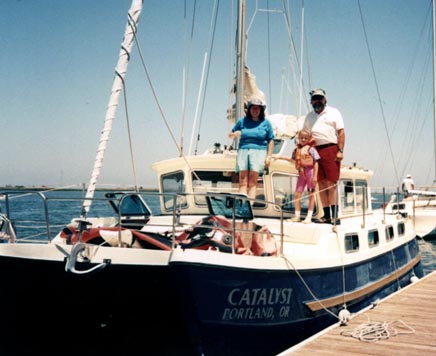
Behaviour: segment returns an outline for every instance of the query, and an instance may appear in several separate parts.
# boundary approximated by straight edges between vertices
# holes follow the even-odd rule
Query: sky
[[[308,112],[308,92],[313,88],[323,88],[327,91],[328,104],[339,109],[344,117],[346,138],[343,164],[362,167],[374,171],[372,188],[397,187],[406,174],[411,173],[417,186],[431,185],[435,177],[433,94],[433,72],[430,0],[247,0],[247,63],[267,99],[268,112],[304,115]],[[53,186],[60,187],[87,183],[90,179],[126,23],[130,0],[74,1],[46,0],[1,0],[0,5],[1,84],[0,127],[0,185]],[[139,48],[134,48],[126,77],[126,102],[122,95],[99,180],[99,184],[133,185],[135,176],[140,186],[157,188],[157,180],[151,166],[152,162],[178,156],[177,144],[183,143],[183,152],[201,154],[219,141],[222,145],[230,145],[227,135],[231,127],[225,114],[233,100],[230,94],[234,69],[235,0],[220,0],[218,8],[216,26],[212,26],[214,0],[197,0],[195,10],[192,0],[146,0],[140,17],[138,35]],[[283,3],[289,16],[290,32],[286,29]],[[130,128],[133,158],[130,154],[128,128]],[[209,69],[202,74],[206,57]],[[296,63],[302,63],[302,75]]]

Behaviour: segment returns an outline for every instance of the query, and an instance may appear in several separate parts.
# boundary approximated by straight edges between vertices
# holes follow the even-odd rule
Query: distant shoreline
[[[81,188],[60,188],[44,186],[35,187],[17,186],[0,186],[0,191],[57,191],[81,191],[86,190]],[[96,191],[134,191],[133,187],[117,187],[115,188],[97,188]],[[141,192],[157,192],[159,188],[146,188],[140,187],[139,190]]]

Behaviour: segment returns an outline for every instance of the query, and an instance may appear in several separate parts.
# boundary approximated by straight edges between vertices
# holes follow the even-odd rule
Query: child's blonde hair
[[[312,136],[311,131],[307,129],[303,129],[299,131],[298,132],[297,137],[301,136],[300,135],[300,134],[305,133],[306,133],[309,138]]]

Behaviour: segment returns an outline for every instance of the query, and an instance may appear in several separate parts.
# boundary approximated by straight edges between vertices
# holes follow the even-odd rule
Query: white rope
[[[342,272],[342,285],[343,289],[342,293],[343,301],[343,310],[342,308],[338,315],[335,314],[324,305],[321,300],[318,299],[304,279],[303,277],[288,258],[283,255],[281,256],[287,264],[289,264],[296,273],[304,285],[306,289],[312,297],[322,308],[325,311],[333,316],[338,319],[341,325],[346,325],[350,317],[351,313],[347,310],[346,297],[345,274],[345,267],[344,263],[343,254],[341,254]],[[339,236],[336,229],[334,224],[332,231],[335,233],[338,245],[339,247]],[[301,200],[304,198],[302,197],[299,199]],[[325,189],[326,191],[329,187]],[[295,199],[293,202],[297,201]]]
[[[339,316],[335,314],[326,307],[323,304],[316,296],[313,292],[300,273],[295,267],[292,263],[285,255],[281,255],[281,256],[285,261],[286,263],[292,267],[292,268],[296,273],[305,287],[306,289],[315,301],[319,303],[324,310],[331,315],[339,320],[340,320]],[[288,267],[289,271],[291,268]]]
[[[370,322],[361,324],[355,328],[342,331],[341,335],[355,338],[361,341],[370,343],[388,339],[393,336],[396,336],[402,334],[412,334],[416,331],[401,320],[398,320],[390,323],[388,322]]]

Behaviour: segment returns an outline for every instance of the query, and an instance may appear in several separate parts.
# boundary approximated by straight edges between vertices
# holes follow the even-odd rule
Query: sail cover
[[[247,66],[245,66],[244,73],[244,104],[246,104],[250,98],[255,97],[260,99],[266,102],[264,92],[259,89],[256,83],[256,78],[251,72]],[[227,117],[232,123],[236,123],[236,104],[233,104],[231,108],[228,110]],[[237,89],[235,84],[230,92],[235,95]]]
[[[277,139],[291,139],[295,137],[298,131],[302,128],[304,120],[304,116],[296,116],[279,113],[275,114],[269,114],[266,112],[267,117],[271,122]],[[244,72],[244,102],[247,103],[250,98],[256,97],[266,102],[265,95],[263,91],[259,89],[256,83],[256,77],[246,65]],[[236,121],[235,105],[228,111],[228,119],[232,122]],[[236,87],[233,88],[233,93],[236,93]]]
[[[252,74],[248,67],[245,67],[244,74],[244,103],[247,103],[249,99],[255,97],[262,100],[264,102],[266,102],[265,96],[264,92],[259,89],[256,83],[256,79],[255,75]]]
[[[305,116],[297,116],[284,114],[280,113],[268,115],[268,118],[272,124],[276,140],[277,139],[291,139],[295,137],[298,132],[303,126]]]

